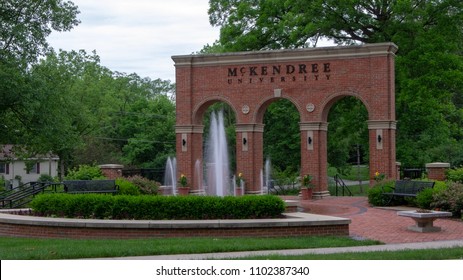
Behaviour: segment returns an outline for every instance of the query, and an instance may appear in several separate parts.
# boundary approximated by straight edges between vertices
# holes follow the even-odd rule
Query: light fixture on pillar
[[[309,136],[308,139],[308,144],[311,145],[312,143],[312,137]]]
[[[245,138],[243,138],[243,145],[246,145],[247,143],[247,139]]]
[[[379,144],[380,142],[381,144],[382,139],[381,135],[378,135],[377,139]]]
[[[182,146],[185,147],[186,145],[186,140],[184,139],[182,139]]]

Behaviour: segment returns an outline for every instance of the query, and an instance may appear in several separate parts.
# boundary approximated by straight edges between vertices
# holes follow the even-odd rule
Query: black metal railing
[[[10,190],[0,193],[0,208],[18,208],[23,206],[30,202],[36,194],[47,192],[58,192],[58,187],[62,185],[61,183],[43,182],[30,182]]]
[[[400,170],[400,178],[403,179],[408,179],[412,180],[415,179],[419,179],[423,178],[424,174],[426,174],[426,169],[421,167],[401,167]]]
[[[353,196],[352,192],[351,191],[345,183],[339,174],[337,174],[334,176],[335,184],[335,196],[339,196],[338,191],[339,188],[341,188],[342,197],[343,196],[345,196],[347,192],[349,196]]]

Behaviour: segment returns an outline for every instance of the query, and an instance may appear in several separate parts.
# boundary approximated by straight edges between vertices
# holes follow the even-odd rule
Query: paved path
[[[424,233],[413,232],[407,229],[409,226],[415,224],[411,218],[403,217],[397,215],[397,210],[409,210],[409,208],[377,208],[368,206],[367,197],[328,197],[320,200],[305,201],[301,201],[301,207],[307,212],[350,218],[352,222],[350,225],[350,235],[354,237],[378,240],[386,244],[435,241],[452,240],[463,240],[463,221],[458,219],[437,219],[434,223],[434,225],[442,228],[442,232]]]
[[[206,259],[245,258],[250,256],[278,254],[283,255],[298,255],[311,253],[316,254],[325,254],[347,252],[394,251],[408,249],[444,248],[463,247],[463,221],[456,219],[437,219],[433,224],[442,228],[442,232],[432,233],[419,233],[410,231],[406,228],[414,223],[410,218],[397,216],[397,210],[411,210],[405,207],[396,207],[392,208],[386,207],[381,208],[369,207],[366,197],[328,197],[318,200],[300,201],[300,205],[304,212],[350,218],[352,222],[350,226],[350,234],[353,238],[378,240],[386,244],[384,245],[334,248],[303,249],[289,250],[265,251],[240,252],[182,255],[168,255],[135,257],[117,258],[121,259],[155,260]],[[286,197],[295,201],[298,197]]]

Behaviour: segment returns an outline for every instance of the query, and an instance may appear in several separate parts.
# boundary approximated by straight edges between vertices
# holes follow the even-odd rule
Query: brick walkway
[[[396,211],[405,209],[389,208],[378,208],[370,207],[366,197],[328,197],[318,200],[300,201],[300,207],[302,207],[304,212],[350,218],[352,222],[350,225],[350,235],[355,237],[378,240],[387,244],[400,243],[421,242],[447,240],[463,240],[463,221],[461,220],[448,218],[435,220],[434,225],[442,228],[442,231],[434,233],[419,233],[408,230],[407,227],[415,223],[411,218],[398,216]]]

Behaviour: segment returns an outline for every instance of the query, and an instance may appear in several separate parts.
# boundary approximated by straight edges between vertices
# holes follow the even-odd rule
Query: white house
[[[21,159],[16,156],[14,152],[14,146],[9,144],[5,145],[0,145],[0,178],[2,177],[10,182],[15,182],[15,184],[22,183],[27,183],[33,181],[37,181],[42,174],[45,174],[54,177],[58,176],[58,163],[59,159],[57,156],[50,153],[45,155],[37,155],[33,157],[25,159]],[[30,170],[27,170],[26,166],[26,162],[32,165]]]

